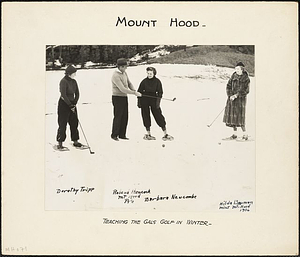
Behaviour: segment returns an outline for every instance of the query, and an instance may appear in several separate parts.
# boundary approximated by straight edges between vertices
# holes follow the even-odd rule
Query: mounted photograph
[[[255,212],[256,185],[255,138],[255,45],[45,45],[46,96],[45,122],[45,210],[71,210],[154,211],[229,212]]]

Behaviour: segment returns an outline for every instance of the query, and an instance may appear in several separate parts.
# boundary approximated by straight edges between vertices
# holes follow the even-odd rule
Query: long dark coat
[[[249,88],[250,80],[247,72],[244,70],[242,75],[238,75],[235,71],[232,75],[227,84],[226,89],[227,95],[228,97],[226,105],[224,114],[223,121],[227,126],[232,127],[238,127],[245,126],[246,99],[249,92]],[[236,93],[238,97],[234,100],[230,102],[230,97]]]

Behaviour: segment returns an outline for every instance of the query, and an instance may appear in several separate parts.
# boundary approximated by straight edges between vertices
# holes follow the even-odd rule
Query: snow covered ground
[[[135,209],[141,211],[203,211],[218,212],[241,211],[241,209],[219,209],[221,201],[254,201],[249,211],[255,211],[255,78],[251,77],[250,92],[247,99],[246,126],[251,140],[247,142],[225,142],[220,139],[232,135],[232,130],[226,127],[222,121],[223,112],[211,127],[207,127],[224,108],[226,101],[226,84],[234,69],[213,66],[190,65],[154,64],[158,72],[157,77],[162,81],[165,99],[176,97],[176,101],[162,101],[161,106],[166,119],[168,132],[176,139],[171,142],[162,142],[162,132],[152,118],[152,134],[157,137],[157,141],[146,141],[142,139],[145,132],[142,122],[140,111],[136,106],[137,100],[135,96],[129,95],[129,119],[127,135],[131,140],[115,142],[110,137],[112,121],[111,84],[110,80],[114,69],[79,70],[76,77],[80,90],[80,99],[78,105],[79,118],[90,145],[95,154],[91,155],[88,150],[78,150],[71,146],[69,127],[65,144],[70,148],[70,152],[58,152],[53,150],[57,129],[57,103],[59,96],[59,82],[64,75],[64,71],[46,71],[45,143],[45,210],[103,210],[112,209],[125,211]],[[127,72],[136,89],[146,74],[146,65],[127,68]],[[190,199],[171,199],[174,194],[178,196],[195,196]],[[86,143],[80,129],[81,142]],[[92,191],[79,191],[83,187]],[[143,193],[135,193],[131,190],[144,191]],[[61,192],[57,189],[70,191]],[[79,190],[75,195],[75,188]]]

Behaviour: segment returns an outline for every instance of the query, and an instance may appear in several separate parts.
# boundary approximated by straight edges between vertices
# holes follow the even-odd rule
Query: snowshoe
[[[243,137],[236,140],[236,141],[240,142],[244,142],[249,141],[247,142],[252,141],[250,140],[248,135],[243,135]]]
[[[73,145],[75,148],[82,150],[88,149],[88,146],[82,144],[78,142],[74,142]]]
[[[125,135],[125,137],[119,137],[119,139],[125,140],[129,140],[129,137],[128,139]]]
[[[54,145],[53,148],[54,150],[59,151],[69,151],[69,148],[59,145]]]
[[[164,141],[170,141],[175,140],[173,139],[175,138],[170,135],[167,134],[163,136],[162,139]]]
[[[225,141],[230,141],[238,139],[237,138],[237,136],[235,135],[233,135],[227,138],[221,139]]]
[[[143,139],[148,140],[155,140],[157,139],[153,136],[146,134],[145,135],[143,138]]]

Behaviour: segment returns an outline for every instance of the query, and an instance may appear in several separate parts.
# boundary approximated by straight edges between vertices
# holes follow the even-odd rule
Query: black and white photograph
[[[251,45],[47,45],[46,50],[46,111],[45,115],[46,129],[45,210],[68,210],[135,209],[149,211],[184,211],[251,212],[255,210],[255,47]]]
[[[152,256],[172,255],[185,256],[246,256],[293,256],[298,254],[299,186],[299,118],[298,2],[258,2],[142,1],[82,2],[78,1],[42,2],[13,2],[3,1],[2,6],[1,75],[1,254],[15,256],[37,255]]]

